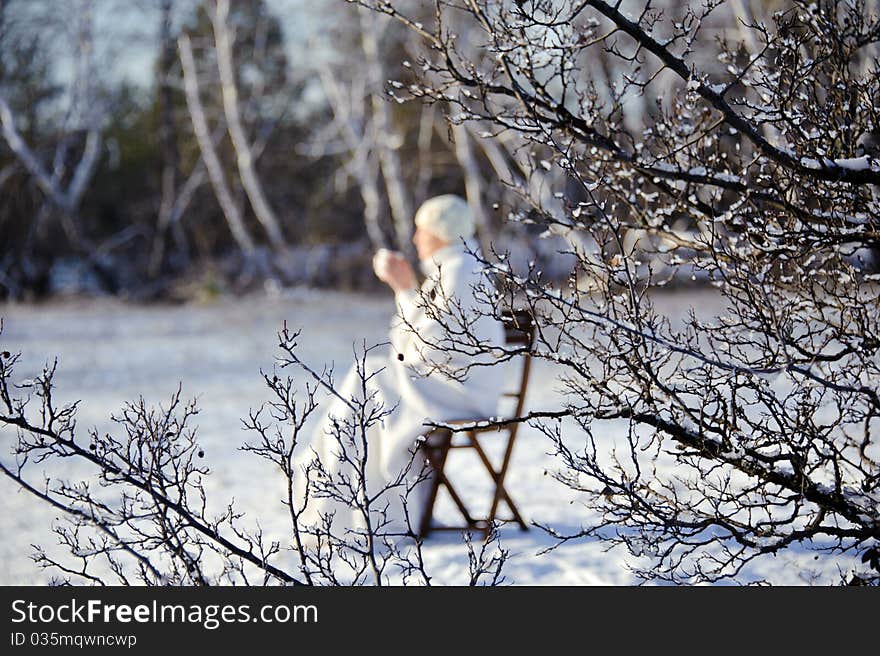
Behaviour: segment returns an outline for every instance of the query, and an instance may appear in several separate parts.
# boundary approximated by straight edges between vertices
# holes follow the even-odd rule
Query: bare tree
[[[187,103],[196,139],[216,196],[234,238],[242,252],[249,256],[254,254],[256,248],[254,240],[244,223],[241,211],[232,195],[211,135],[200,94],[197,69],[190,39],[184,34],[178,38],[178,44],[183,74]]]
[[[571,533],[544,526],[561,543],[589,537],[623,545],[649,565],[635,565],[640,577],[692,582],[742,576],[753,560],[799,544],[824,558],[860,559],[861,566],[842,565],[842,578],[850,583],[880,582],[880,453],[876,436],[880,420],[880,304],[876,303],[878,279],[864,255],[879,242],[875,188],[880,182],[876,148],[880,86],[877,70],[880,17],[873,2],[785,2],[773,15],[756,15],[751,23],[706,35],[707,26],[735,25],[720,1],[661,8],[650,2],[622,4],[599,1],[436,0],[434,21],[420,23],[396,2],[357,2],[398,19],[425,40],[420,64],[397,72],[410,97],[457,105],[456,120],[477,123],[528,146],[519,162],[528,177],[538,170],[550,195],[524,192],[522,219],[570,235],[582,277],[592,284],[552,288],[534,267],[527,276],[514,276],[506,266],[484,262],[499,282],[498,296],[529,306],[539,319],[539,339],[533,355],[556,363],[568,395],[563,406],[510,421],[531,421],[553,441],[562,464],[558,479],[581,494],[599,519]],[[653,301],[660,288],[683,278],[701,280],[717,291],[725,309],[698,308],[687,316],[663,316]],[[479,352],[460,317],[442,348]],[[641,131],[625,120],[629,103],[651,98]],[[455,37],[464,30],[479,34],[487,54],[475,58]],[[604,429],[622,423],[628,428],[618,439]],[[754,38],[747,48],[739,47],[744,29]],[[591,62],[612,61],[598,72]],[[642,236],[625,243],[630,229]]]
[[[68,554],[58,557],[38,547],[33,557],[40,566],[59,575],[58,582],[176,585],[244,584],[337,585],[431,584],[419,541],[409,523],[407,500],[411,489],[427,475],[415,442],[411,458],[396,478],[379,490],[366,484],[367,433],[392,411],[367,394],[340,398],[330,369],[315,370],[296,353],[299,334],[283,329],[279,334],[280,356],[273,371],[262,375],[271,399],[242,422],[255,438],[240,449],[270,463],[284,492],[289,532],[284,540],[270,539],[260,527],[260,517],[246,518],[231,502],[209,498],[205,484],[210,473],[190,420],[198,411],[194,402],[184,402],[179,388],[166,407],[148,407],[142,399],[128,404],[113,418],[117,431],[79,433],[76,420],[77,403],[58,407],[53,397],[56,361],[32,379],[16,379],[14,369],[19,355],[0,351],[0,424],[12,438],[13,461],[0,460],[0,471],[39,501],[59,510],[65,518],[52,528]],[[338,421],[324,438],[333,442],[332,461],[300,455],[312,447],[303,437],[308,420],[321,404],[338,397],[351,408],[350,421]],[[478,546],[468,542],[471,584],[502,583],[501,569],[508,555],[493,535]],[[357,510],[358,526],[334,524],[332,511],[313,508],[324,497]],[[55,464],[64,463],[66,473],[75,461],[93,473],[80,480],[68,480],[65,473],[53,474]],[[391,498],[398,498],[404,510],[405,525],[388,521],[388,505]],[[367,390],[370,374],[364,366],[370,347],[358,352],[360,383]],[[284,370],[294,367],[307,375],[306,383],[298,384]],[[277,523],[266,515],[263,523]]]
[[[490,252],[491,236],[489,232],[488,218],[484,203],[485,187],[477,160],[471,144],[471,138],[467,129],[458,123],[452,127],[455,143],[455,154],[464,174],[466,195],[467,201],[476,223],[484,252]]]
[[[99,127],[94,126],[88,130],[80,159],[69,182],[65,185],[60,179],[63,170],[56,165],[54,173],[50,173],[21,136],[15,125],[15,119],[7,102],[0,96],[0,121],[7,144],[47,197],[59,210],[63,219],[62,223],[69,238],[75,243],[79,243],[82,238],[79,226],[79,207],[83,196],[94,174],[101,150],[101,132]]]
[[[241,180],[255,215],[264,228],[274,249],[284,249],[285,241],[276,215],[265,196],[262,185],[254,167],[253,148],[248,139],[243,126],[239,108],[239,99],[232,54],[233,34],[228,22],[230,5],[228,0],[215,0],[213,10],[212,21],[224,112],[229,133],[236,155],[236,161]]]
[[[432,146],[434,133],[437,128],[438,119],[435,105],[424,105],[420,117],[417,143],[419,156],[419,164],[418,175],[414,190],[414,199],[424,199],[428,197],[428,189],[434,172]]]
[[[374,138],[385,183],[399,249],[414,258],[414,249],[411,241],[413,208],[397,149],[402,138],[395,133],[389,106],[382,94],[385,82],[384,68],[380,51],[378,17],[371,12],[361,12],[361,40],[367,68],[366,72],[369,80]]]
[[[432,171],[431,137],[435,128],[433,112],[424,113],[419,129],[419,170],[414,193],[410,188],[412,179],[404,170],[399,151],[405,144],[409,126],[393,115],[385,96],[384,61],[387,57],[386,49],[400,46],[395,34],[383,33],[370,12],[363,12],[334,27],[333,40],[353,41],[353,52],[345,52],[337,59],[332,57],[318,58],[312,63],[315,73],[320,79],[326,102],[333,121],[314,133],[306,150],[314,158],[342,154],[335,178],[335,192],[343,193],[350,181],[355,181],[364,205],[364,225],[372,247],[394,247],[412,254],[412,199],[426,193]],[[381,36],[385,47],[380,47]]]
[[[382,228],[382,200],[380,190],[380,172],[375,146],[373,121],[366,101],[364,76],[354,74],[348,82],[340,80],[338,74],[324,61],[319,68],[319,74],[326,99],[331,109],[333,120],[328,127],[341,143],[348,154],[337,173],[337,177],[351,177],[356,180],[364,206],[364,223],[369,240],[374,249],[388,246],[388,240]],[[328,136],[316,134],[310,152],[314,156],[326,153]]]
[[[74,71],[69,91],[70,100],[60,129],[65,135],[56,145],[51,169],[42,161],[37,153],[41,145],[28,144],[16,125],[16,118],[7,100],[0,93],[0,124],[5,141],[17,159],[56,210],[68,239],[77,247],[85,247],[79,212],[83,197],[92,181],[102,152],[105,103],[100,99],[94,57],[93,11],[92,2],[79,2],[71,13],[72,23],[67,29],[73,55]],[[82,133],[81,154],[70,172],[68,154]]]
[[[173,11],[175,4],[173,0],[163,0],[160,7],[159,48],[160,52],[156,68],[160,118],[160,126],[159,135],[162,153],[161,192],[157,222],[156,234],[154,239],[148,268],[151,275],[155,276],[161,266],[165,251],[165,239],[169,225],[173,227],[178,252],[186,253],[185,237],[175,213],[179,182],[179,154],[177,144],[173,100],[172,70],[177,59],[175,39],[172,30]]]

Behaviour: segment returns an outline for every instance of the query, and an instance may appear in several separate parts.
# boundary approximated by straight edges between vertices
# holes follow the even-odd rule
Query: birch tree
[[[73,55],[74,73],[69,92],[70,100],[61,130],[68,136],[58,142],[51,167],[38,156],[35,145],[27,143],[17,126],[12,108],[0,89],[0,125],[5,142],[20,164],[28,173],[49,202],[55,207],[66,235],[72,244],[81,249],[88,250],[80,223],[79,212],[83,197],[92,181],[102,152],[104,108],[97,95],[96,70],[93,53],[93,10],[91,2],[80,2],[68,33]],[[79,159],[74,164],[70,173],[65,155],[73,133],[84,133]]]
[[[210,131],[200,95],[197,69],[190,39],[185,33],[178,38],[178,45],[183,75],[186,97],[193,128],[214,192],[234,239],[244,254],[250,257],[254,255],[256,247],[253,239],[244,222],[240,208],[235,201],[231,192],[216,148],[211,138]]]
[[[412,243],[413,227],[413,204],[408,191],[400,159],[397,151],[401,138],[394,129],[390,110],[383,93],[385,78],[379,42],[379,28],[378,17],[369,12],[362,12],[361,17],[361,40],[367,68],[366,72],[369,82],[375,142],[386,188],[399,249],[414,259],[414,247]]]
[[[159,56],[156,68],[157,85],[159,100],[160,126],[159,133],[162,155],[161,192],[156,230],[148,266],[150,275],[156,276],[162,263],[165,251],[165,238],[169,226],[173,227],[178,252],[186,253],[185,236],[175,213],[175,209],[180,177],[175,118],[173,110],[173,93],[172,70],[177,59],[176,40],[172,32],[173,11],[175,6],[174,0],[162,0],[160,7]]]
[[[368,104],[363,76],[354,75],[350,81],[341,81],[329,65],[323,64],[319,73],[326,98],[333,114],[331,127],[343,144],[348,155],[339,172],[356,179],[364,207],[364,223],[369,240],[374,249],[391,246],[382,228],[382,213],[383,207],[380,189],[380,175],[375,143],[375,131]]]
[[[232,50],[233,34],[228,23],[230,5],[228,0],[214,0],[212,22],[225,118],[230,137],[235,150],[238,172],[256,218],[263,226],[274,248],[282,249],[286,246],[279,222],[274,211],[267,200],[261,183],[254,167],[253,149],[245,132],[239,107],[239,97],[235,75]]]
[[[491,237],[484,199],[486,192],[480,169],[473,149],[469,132],[461,125],[454,125],[453,132],[456,157],[464,174],[466,197],[469,207],[476,223],[484,252],[490,252]]]

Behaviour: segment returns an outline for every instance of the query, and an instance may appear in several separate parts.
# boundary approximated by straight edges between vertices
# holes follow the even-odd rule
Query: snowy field
[[[181,306],[132,306],[113,301],[75,301],[38,305],[0,305],[6,328],[0,340],[4,349],[22,352],[17,379],[35,375],[48,357],[59,356],[58,399],[67,402],[82,398],[78,416],[81,436],[89,426],[111,431],[109,415],[140,394],[152,403],[164,403],[182,382],[184,397],[199,398],[198,433],[212,471],[207,492],[219,502],[234,497],[236,505],[271,536],[282,538],[286,519],[281,478],[259,459],[236,449],[250,436],[241,428],[240,418],[269,398],[258,371],[271,368],[276,351],[276,334],[285,319],[291,328],[303,327],[303,353],[316,365],[335,361],[338,371],[346,370],[351,360],[353,343],[381,343],[392,307],[390,296],[364,296],[312,290],[290,290],[280,293]],[[539,528],[524,533],[511,526],[502,530],[502,542],[513,554],[505,569],[507,581],[516,584],[625,584],[634,582],[624,553],[593,542],[570,543],[542,556],[536,553],[553,543]],[[536,430],[521,430],[508,479],[508,487],[526,518],[557,527],[562,532],[572,531],[591,518],[572,493],[544,473],[558,466],[548,454],[550,442]],[[29,557],[34,543],[51,550],[56,540],[50,529],[56,514],[4,477],[0,483],[0,584],[44,584],[50,573],[38,569]],[[778,584],[834,583],[847,562],[814,561],[812,553],[796,550],[755,563],[746,578],[763,578]],[[467,581],[467,552],[460,536],[454,533],[433,534],[426,543],[427,563],[436,583],[455,584]],[[681,316],[691,304],[705,311],[720,307],[717,298],[708,292],[674,292],[657,300],[661,308],[672,316]],[[527,403],[531,409],[554,407],[557,397],[553,368],[537,365]],[[485,498],[489,482],[464,460],[457,469],[466,497]],[[0,429],[3,458],[9,463],[12,435]],[[439,508],[439,520],[452,517],[450,505]],[[574,447],[579,443],[577,434],[570,436]]]

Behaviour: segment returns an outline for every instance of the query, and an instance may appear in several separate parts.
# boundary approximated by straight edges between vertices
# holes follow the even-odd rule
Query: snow
[[[866,155],[861,157],[853,158],[844,158],[836,159],[822,158],[821,164],[816,158],[804,157],[800,157],[800,163],[807,168],[817,170],[821,170],[825,168],[836,168],[854,171],[880,171],[880,165],[874,161],[872,157]]]
[[[258,371],[271,368],[276,351],[276,334],[285,319],[290,330],[302,327],[301,352],[312,365],[334,362],[340,375],[350,365],[353,344],[385,342],[385,328],[393,306],[391,296],[367,296],[301,289],[273,295],[220,300],[211,304],[132,306],[113,301],[72,301],[42,305],[0,305],[0,316],[4,317],[3,349],[23,352],[17,371],[20,380],[38,374],[47,358],[59,355],[57,380],[59,401],[83,400],[78,413],[81,435],[92,425],[105,432],[113,428],[108,416],[140,393],[151,403],[166,402],[181,381],[185,398],[197,396],[201,410],[196,418],[206,461],[212,470],[206,486],[218,508],[234,495],[237,507],[253,522],[257,517],[269,538],[285,540],[287,527],[281,478],[261,460],[236,449],[251,436],[241,429],[240,418],[269,398]],[[511,525],[501,530],[502,543],[512,554],[505,568],[507,581],[518,584],[627,584],[635,581],[627,566],[630,557],[618,547],[609,551],[595,540],[572,542],[543,555],[536,554],[555,542],[538,527],[524,533]],[[596,518],[577,501],[579,497],[546,474],[559,468],[548,439],[531,427],[521,428],[506,484],[527,520],[535,520],[568,534]],[[51,553],[60,553],[50,527],[57,514],[4,477],[0,482],[0,584],[43,584],[50,578],[30,561],[31,544],[41,544]],[[746,578],[764,577],[776,583],[836,582],[838,565],[845,571],[850,561],[823,558],[814,562],[812,553],[798,548],[757,562],[747,571]],[[426,543],[426,561],[436,584],[459,584],[467,582],[467,551],[458,533],[434,533]],[[553,409],[558,403],[556,373],[549,363],[536,362],[528,396],[528,410]],[[684,317],[689,306],[720,311],[722,306],[712,291],[660,296],[658,303],[670,317]],[[464,497],[489,501],[490,480],[468,462],[450,463]],[[601,426],[610,448],[616,438],[625,438],[624,423]],[[437,511],[439,521],[454,520],[452,504],[444,498]],[[9,462],[10,432],[0,429],[5,461]],[[501,453],[489,434],[484,440],[493,458]],[[576,430],[571,430],[571,449],[583,445]],[[66,475],[75,477],[82,472],[67,463]]]
[[[709,171],[706,167],[702,166],[692,167],[686,170],[673,164],[666,162],[656,162],[649,165],[644,165],[649,168],[666,173],[675,174],[683,174],[700,177],[708,177],[712,180],[725,183],[736,184],[744,184],[743,179],[739,176],[726,172]]]
[[[868,156],[861,156],[863,157],[837,159],[833,160],[834,165],[841,168],[845,168],[851,170],[870,170],[874,169],[872,159]]]

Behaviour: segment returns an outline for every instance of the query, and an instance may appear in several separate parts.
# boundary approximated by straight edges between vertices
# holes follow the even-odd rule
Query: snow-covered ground
[[[82,399],[78,415],[80,432],[91,426],[111,431],[110,414],[141,394],[151,403],[165,402],[182,382],[184,396],[199,398],[198,433],[212,471],[207,492],[217,499],[234,497],[238,508],[259,521],[269,535],[283,536],[285,517],[282,482],[262,460],[236,449],[249,437],[239,421],[268,398],[259,370],[271,368],[276,351],[276,333],[286,319],[289,328],[303,327],[302,350],[315,365],[333,362],[343,371],[350,365],[353,344],[382,342],[392,305],[390,297],[372,297],[304,289],[237,299],[225,298],[211,304],[176,306],[132,306],[113,301],[76,301],[37,305],[0,305],[5,326],[1,341],[4,349],[23,353],[17,372],[21,378],[37,373],[48,357],[59,356],[58,398],[64,402]],[[524,533],[512,527],[502,530],[502,542],[513,553],[505,569],[507,581],[517,584],[625,584],[635,581],[626,566],[626,554],[593,541],[568,544],[544,555],[535,554],[553,543],[539,528]],[[572,493],[544,473],[559,466],[548,454],[549,441],[537,431],[527,428],[520,434],[507,485],[527,519],[549,524],[565,532],[574,530],[590,517]],[[43,584],[50,576],[31,561],[32,543],[50,547],[56,542],[50,528],[57,514],[4,477],[0,481],[0,584]],[[778,583],[835,582],[838,563],[817,562],[809,552],[793,551],[758,562],[748,574]],[[460,535],[440,532],[429,537],[425,554],[436,583],[464,583],[467,579],[467,553]],[[718,306],[717,298],[709,291],[671,293],[658,301],[670,316],[681,316],[691,304],[704,311]],[[539,363],[529,390],[529,407],[536,409],[555,406],[555,376],[552,367]],[[465,461],[455,469],[462,478],[462,489],[470,498],[488,490],[488,481]],[[10,462],[11,433],[0,431],[4,461]],[[438,510],[439,519],[452,518],[450,505]]]

